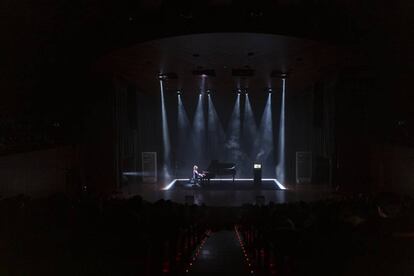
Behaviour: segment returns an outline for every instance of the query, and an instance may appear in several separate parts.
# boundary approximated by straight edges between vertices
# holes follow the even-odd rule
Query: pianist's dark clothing
[[[197,170],[193,170],[193,173],[192,177],[193,181],[194,181],[198,182],[202,177],[198,171]]]

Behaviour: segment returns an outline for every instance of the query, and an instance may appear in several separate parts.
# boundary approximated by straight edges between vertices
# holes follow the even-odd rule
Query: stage
[[[213,179],[208,183],[203,183],[199,186],[195,186],[190,183],[188,179],[174,179],[166,183],[155,183],[151,184],[135,183],[131,177],[127,184],[121,190],[123,196],[128,197],[139,195],[145,200],[152,202],[162,199],[169,200],[180,203],[193,203],[199,205],[236,207],[245,204],[267,204],[271,202],[278,203],[285,203],[301,201],[309,202],[334,196],[332,188],[326,185],[304,184],[283,185],[279,183],[274,179],[263,179],[261,185],[255,185],[252,179],[236,179],[233,183],[232,179]]]

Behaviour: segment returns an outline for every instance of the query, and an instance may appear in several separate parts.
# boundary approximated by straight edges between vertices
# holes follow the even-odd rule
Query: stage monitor
[[[254,169],[261,169],[261,164],[254,164]]]
[[[262,171],[261,164],[257,163],[254,163],[253,170],[253,175],[254,185],[261,185],[262,179]]]

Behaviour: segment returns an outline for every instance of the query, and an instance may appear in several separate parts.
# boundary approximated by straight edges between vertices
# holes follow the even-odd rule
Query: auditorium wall
[[[76,190],[79,183],[79,175],[76,166],[77,152],[75,148],[68,146],[34,151],[3,156],[0,157],[0,196],[12,196],[18,194],[24,194],[32,196],[45,196],[50,194],[59,192],[72,193]]]
[[[385,145],[376,145],[371,147],[371,167],[369,168],[373,185],[373,190],[379,192],[395,192],[399,194],[404,194],[414,196],[414,148],[405,147],[396,145],[387,144]]]

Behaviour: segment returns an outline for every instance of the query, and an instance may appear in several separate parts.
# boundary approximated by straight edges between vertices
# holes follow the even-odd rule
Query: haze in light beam
[[[162,129],[163,145],[164,153],[163,176],[164,176],[166,180],[171,178],[170,172],[171,166],[171,149],[169,136],[169,132],[165,102],[164,95],[163,82],[164,81],[160,80],[160,89],[161,99],[162,125]]]
[[[189,158],[192,154],[191,150],[192,146],[188,144],[192,142],[191,133],[191,128],[187,113],[184,106],[182,102],[181,95],[177,95],[177,128],[177,145],[176,162],[177,174],[179,177],[188,175],[188,168],[191,168],[191,160]]]
[[[208,153],[207,151],[208,159],[211,160],[215,159],[219,160],[224,158],[223,153],[223,144],[225,140],[225,134],[222,125],[215,108],[212,100],[212,96],[209,94],[207,95],[208,101],[208,133],[207,137],[208,145]]]
[[[250,159],[254,159],[253,150],[253,145],[257,135],[257,126],[252,109],[249,98],[248,94],[246,94],[244,105],[243,127],[243,140],[244,148]]]
[[[283,185],[285,182],[285,107],[286,79],[282,79],[282,97],[281,101],[280,118],[280,125],[278,151],[278,164],[276,168],[276,177]]]
[[[200,164],[200,162],[204,156],[205,140],[205,120],[204,113],[203,96],[204,95],[200,94],[198,100],[193,121],[192,142],[194,146],[193,147],[193,163],[196,164]]]
[[[271,174],[274,174],[274,170],[269,168],[273,168],[273,159],[271,155],[273,150],[273,131],[272,108],[272,94],[269,92],[265,107],[263,112],[259,129],[259,135],[258,135],[254,145],[256,154],[255,160],[262,163],[263,176],[271,176],[269,172],[272,171]]]
[[[240,145],[240,94],[238,94],[228,126],[227,131],[227,137],[225,145],[226,153],[227,151],[228,161],[232,162],[236,162],[241,157]]]

